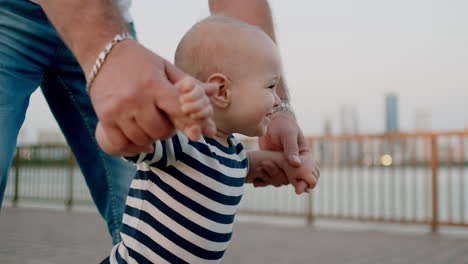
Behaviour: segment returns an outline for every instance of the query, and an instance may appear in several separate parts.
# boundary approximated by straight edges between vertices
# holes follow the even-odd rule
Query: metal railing
[[[466,139],[468,131],[445,133],[406,133],[375,135],[356,135],[312,137],[306,138],[311,150],[321,165],[321,178],[317,187],[312,193],[297,196],[291,187],[273,188],[275,187],[257,188],[247,185],[240,207],[240,213],[248,214],[304,217],[310,223],[316,218],[429,225],[434,232],[441,226],[468,226],[468,206],[464,202],[467,189],[468,162],[466,152]],[[75,203],[91,203],[91,199],[80,172],[68,148],[64,146],[18,146],[5,196],[15,203],[28,200],[65,203],[70,209]],[[256,148],[256,141],[246,140],[247,148]]]
[[[468,131],[463,132],[431,133],[403,133],[372,135],[355,135],[308,137],[307,141],[313,154],[320,162],[322,176],[316,189],[310,194],[295,196],[292,188],[282,189],[268,188],[253,191],[249,188],[240,211],[253,214],[277,215],[305,217],[310,223],[316,218],[376,222],[429,225],[434,233],[441,226],[468,226],[468,207],[464,202],[467,190],[468,162],[466,158],[466,140]],[[246,141],[250,144],[255,145],[254,141]]]
[[[17,147],[10,174],[5,194],[5,199],[11,199],[12,204],[16,205],[20,202],[32,201],[35,202],[58,203],[63,203],[69,208],[76,204],[92,204],[92,200],[80,171],[76,164],[74,157],[69,148],[63,145],[31,145]]]

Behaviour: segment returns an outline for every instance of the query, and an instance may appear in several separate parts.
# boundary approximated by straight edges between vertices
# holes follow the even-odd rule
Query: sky
[[[397,93],[399,106],[399,126],[402,131],[415,131],[415,114],[421,111],[432,115],[432,128],[436,131],[461,130],[468,128],[468,18],[468,0],[298,0],[292,1],[270,0],[277,37],[284,65],[284,77],[289,87],[292,103],[300,125],[306,135],[318,135],[323,132],[324,120],[331,120],[333,134],[341,131],[339,119],[340,105],[355,107],[358,114],[359,131],[365,133],[380,133],[384,131],[384,96],[388,93]],[[150,49],[172,62],[177,42],[191,25],[209,14],[207,1],[180,0],[172,1],[139,0],[134,2],[131,11],[134,18],[139,40]],[[32,95],[25,123],[24,141],[34,141],[38,130],[59,130],[39,90]]]

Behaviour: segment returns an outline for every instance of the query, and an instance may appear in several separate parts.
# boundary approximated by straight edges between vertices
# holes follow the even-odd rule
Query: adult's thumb
[[[174,65],[169,62],[165,61],[165,72],[166,76],[170,83],[174,84],[180,81],[189,75],[184,72]]]
[[[297,137],[292,134],[286,134],[286,136],[285,136],[281,139],[282,141],[283,152],[290,165],[297,168],[301,166],[301,161],[299,157],[299,149],[298,144]]]

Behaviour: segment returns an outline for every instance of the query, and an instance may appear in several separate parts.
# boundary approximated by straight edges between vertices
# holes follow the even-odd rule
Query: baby
[[[255,27],[233,19],[219,16],[214,16],[203,20],[192,27],[182,39],[176,51],[175,65],[198,80],[184,79],[175,85],[180,93],[179,103],[187,125],[171,138],[153,143],[154,152],[125,158],[138,164],[138,171],[131,185],[127,200],[121,233],[122,241],[113,248],[109,259],[110,263],[220,263],[232,237],[234,218],[243,193],[243,184],[259,177],[262,161],[268,160],[286,173],[289,182],[295,186],[297,194],[304,191],[303,183],[311,188],[315,187],[319,174],[318,165],[309,154],[301,155],[301,168],[291,168],[281,152],[261,151],[245,151],[243,145],[232,134],[237,133],[252,137],[264,135],[274,108],[280,104],[275,90],[281,75],[281,62],[276,45],[264,32]],[[202,123],[207,117],[211,117],[216,127],[214,137],[201,137]],[[198,81],[214,84],[217,88],[207,94]],[[101,144],[105,144],[105,139],[98,136]]]

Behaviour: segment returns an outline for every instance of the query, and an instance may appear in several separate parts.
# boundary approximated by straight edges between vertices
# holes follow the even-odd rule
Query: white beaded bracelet
[[[284,111],[289,112],[294,115],[294,113],[290,104],[288,100],[281,100],[280,103],[281,104],[273,109],[273,113],[279,112],[280,111]]]
[[[133,40],[134,38],[130,33],[126,32],[125,33],[117,34],[105,47],[99,54],[90,74],[88,80],[86,84],[86,90],[89,94],[89,90],[90,86],[94,80],[98,73],[101,67],[104,63],[107,56],[115,45],[120,42],[124,40],[129,40],[129,39]]]

